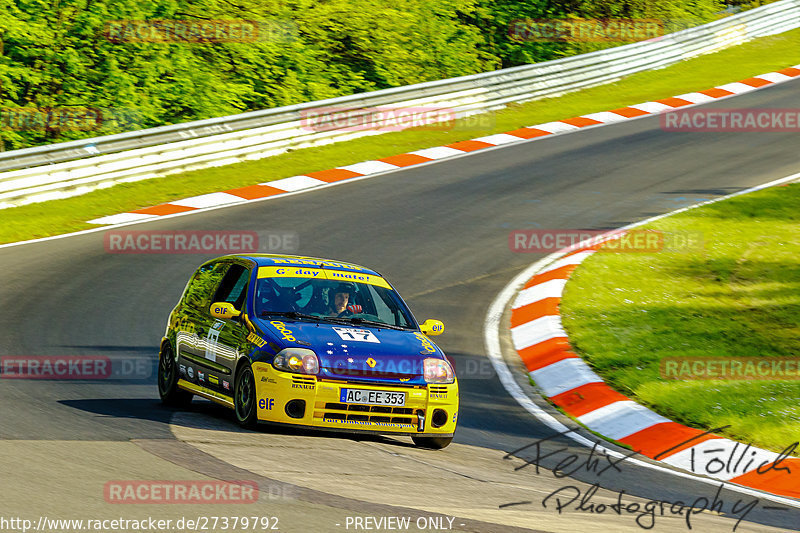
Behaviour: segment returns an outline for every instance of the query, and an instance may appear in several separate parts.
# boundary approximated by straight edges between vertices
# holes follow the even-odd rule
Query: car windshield
[[[376,276],[367,276],[371,282],[342,281],[327,279],[315,279],[304,277],[264,277],[260,272],[255,297],[255,309],[259,316],[278,314],[312,317],[322,320],[409,329],[415,329],[411,313],[396,293],[383,279]]]

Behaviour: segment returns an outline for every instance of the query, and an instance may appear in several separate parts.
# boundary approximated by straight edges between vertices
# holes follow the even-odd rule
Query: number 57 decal
[[[370,330],[342,327],[333,327],[333,328],[342,340],[363,342],[380,343],[376,336]]]

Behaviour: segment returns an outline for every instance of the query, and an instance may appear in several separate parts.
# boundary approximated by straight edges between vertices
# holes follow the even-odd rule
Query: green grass
[[[674,420],[701,429],[731,425],[723,434],[779,452],[800,438],[800,381],[667,380],[660,377],[659,362],[664,357],[797,357],[800,353],[800,183],[743,195],[662,219],[647,226],[670,234],[690,231],[702,234],[702,246],[659,253],[596,253],[584,262],[568,282],[561,305],[564,325],[577,352],[614,388]]]
[[[191,196],[239,187],[397,154],[594,112],[603,111],[687,92],[705,89],[800,63],[800,29],[780,35],[764,38],[713,54],[700,57],[664,69],[634,75],[618,82],[558,97],[512,106],[499,112],[460,122],[450,131],[413,130],[367,137],[317,148],[304,149],[256,161],[190,172],[116,186],[77,197],[8,209],[0,210],[0,244],[97,227],[84,222],[101,216],[115,214]]]

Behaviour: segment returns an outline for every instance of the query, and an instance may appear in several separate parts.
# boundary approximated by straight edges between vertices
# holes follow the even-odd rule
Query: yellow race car
[[[158,376],[159,393],[165,404],[184,405],[196,394],[232,408],[239,423],[248,428],[266,422],[354,432],[410,435],[417,445],[439,449],[451,443],[458,419],[458,385],[452,365],[428,336],[443,333],[443,323],[431,319],[419,325],[405,303],[388,282],[377,272],[354,264],[307,257],[255,254],[226,256],[205,263],[195,272],[170,316],[160,350]]]

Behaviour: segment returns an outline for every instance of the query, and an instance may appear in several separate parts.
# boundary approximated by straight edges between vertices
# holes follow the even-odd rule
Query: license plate
[[[340,403],[384,405],[393,406],[405,406],[406,393],[401,392],[397,392],[357,389],[340,389]]]

